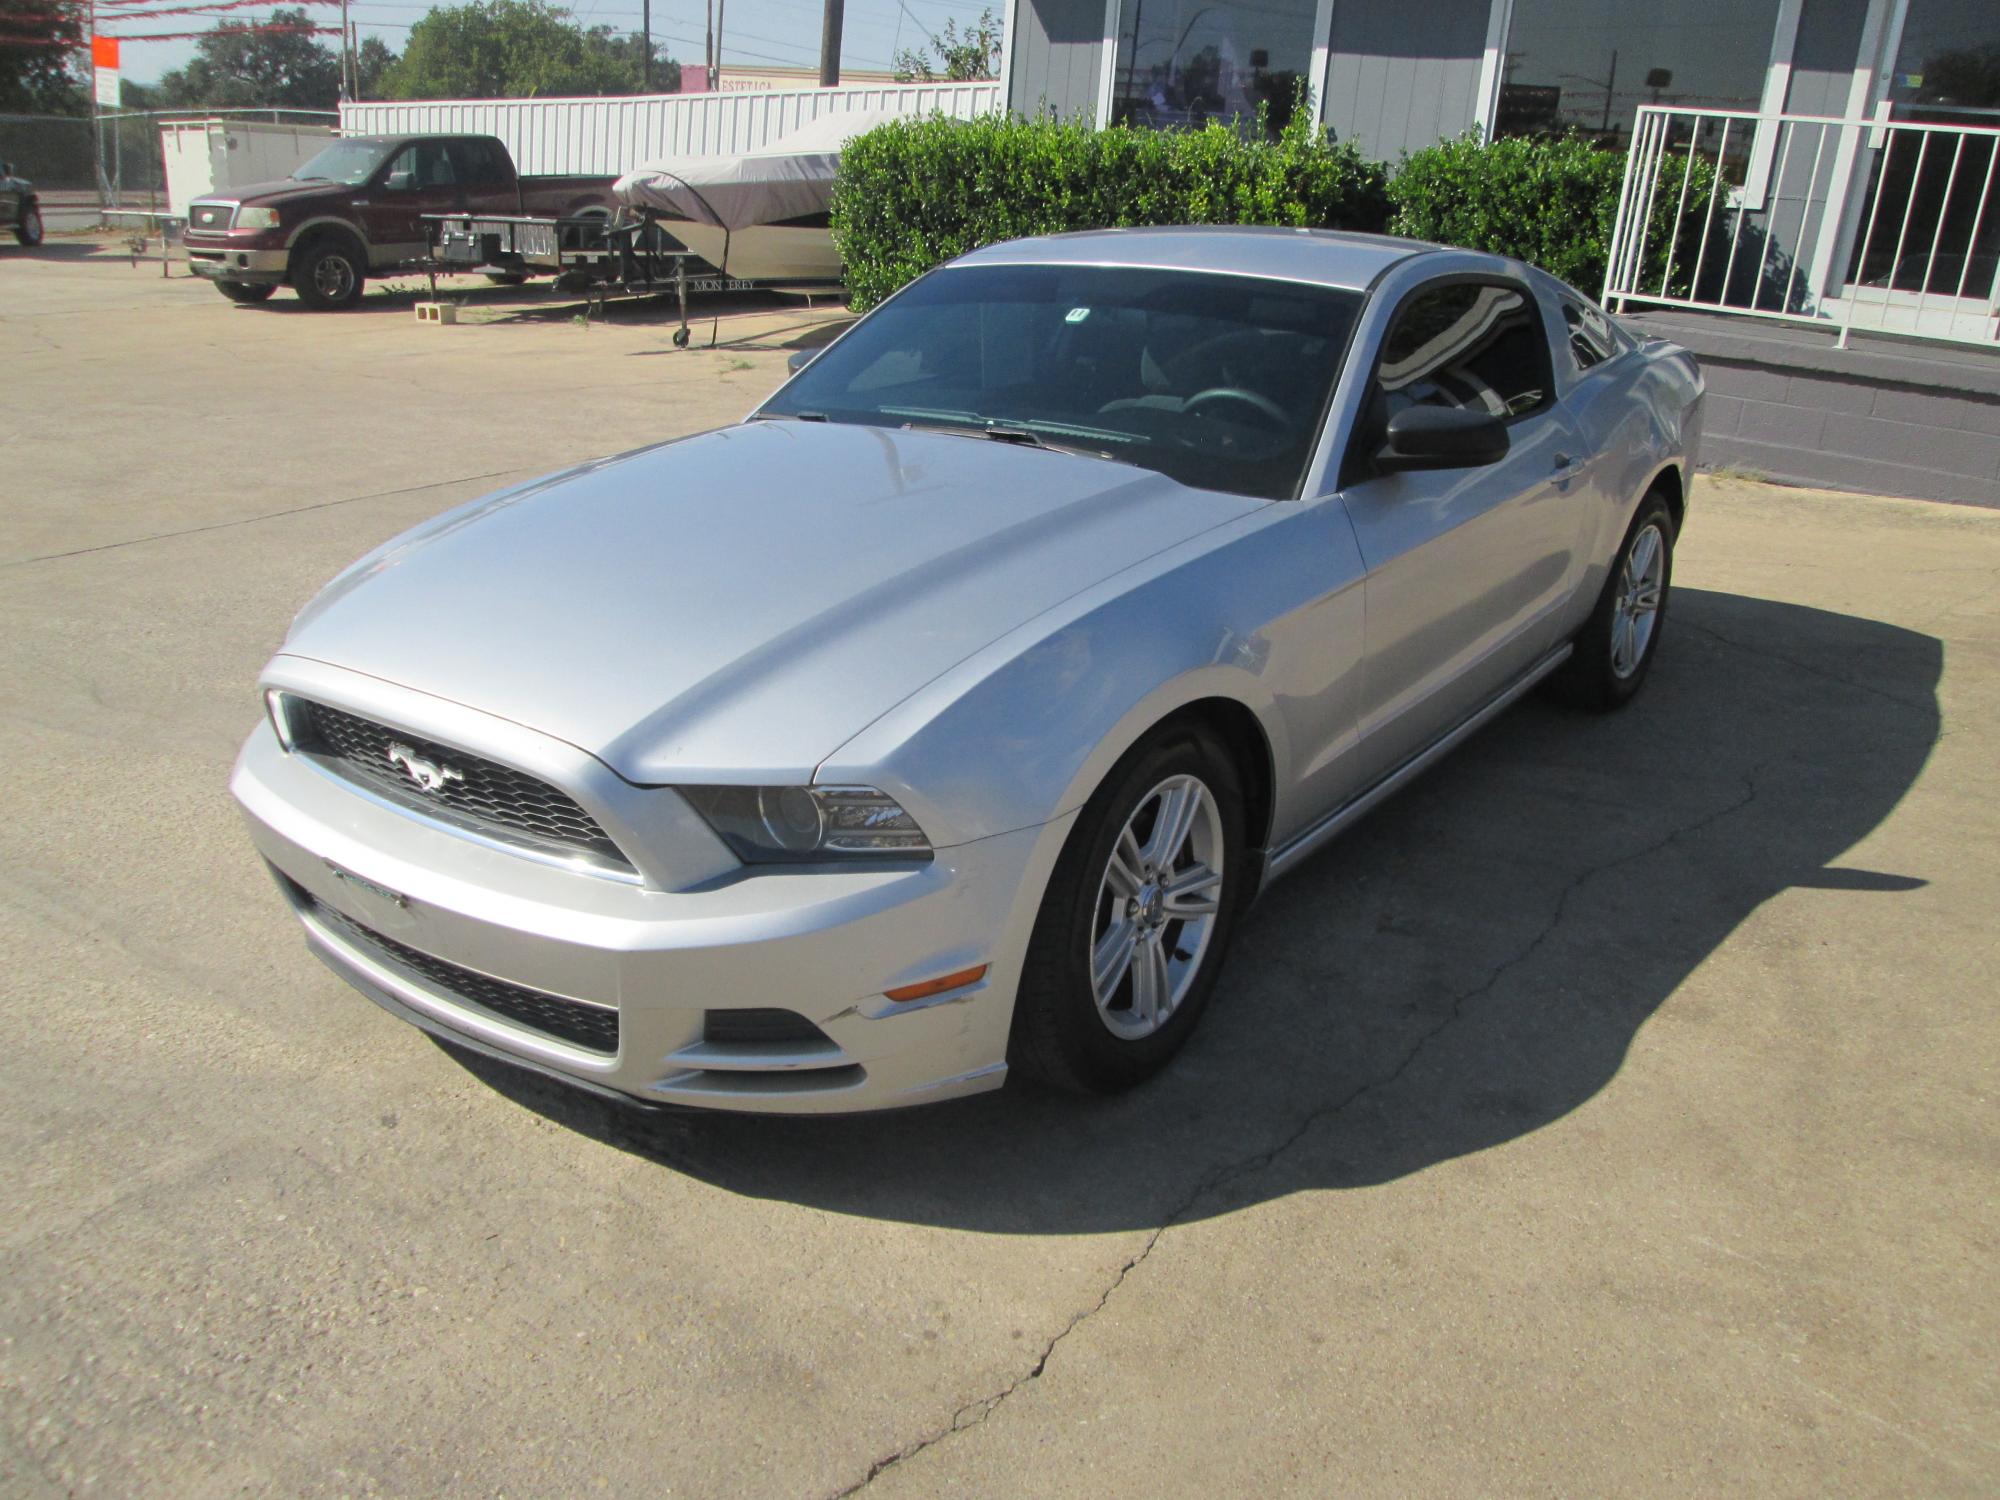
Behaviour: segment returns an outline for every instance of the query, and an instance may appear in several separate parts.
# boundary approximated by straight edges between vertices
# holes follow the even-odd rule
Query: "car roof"
[[[1288,280],[1365,291],[1386,271],[1404,261],[1439,248],[1425,242],[1390,236],[1328,230],[1261,226],[1175,226],[1094,230],[1015,240],[984,247],[957,259],[952,265],[1032,264],[1103,265],[1187,270]]]

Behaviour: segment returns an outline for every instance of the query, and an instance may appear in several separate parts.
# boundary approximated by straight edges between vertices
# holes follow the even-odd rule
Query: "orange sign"
[[[121,79],[118,38],[92,35],[91,42],[96,104],[116,109],[121,103]]]

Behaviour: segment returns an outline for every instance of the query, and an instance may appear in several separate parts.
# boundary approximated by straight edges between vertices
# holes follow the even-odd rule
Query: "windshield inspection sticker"
[[[1065,318],[1066,323],[1077,324],[1086,320],[1091,310],[1087,307],[1077,307],[1069,310]]]

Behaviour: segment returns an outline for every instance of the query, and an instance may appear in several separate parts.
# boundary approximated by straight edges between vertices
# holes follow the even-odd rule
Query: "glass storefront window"
[[[1575,129],[1620,146],[1629,138],[1635,111],[1641,104],[1755,110],[1760,104],[1770,60],[1780,0],[1515,0],[1494,127],[1498,134],[1556,134]]]
[[[1863,288],[1984,301],[1992,297],[2000,270],[2000,177],[1992,137],[1887,132],[1881,149],[1872,153],[1869,195],[1862,222],[1875,228],[1857,242],[1848,279]],[[1914,123],[1982,127],[2000,126],[2000,7],[1991,0],[1909,0],[1896,58],[1885,82],[1890,120]]]
[[[1279,131],[1291,116],[1298,84],[1309,78],[1313,46],[1314,0],[1121,0],[1111,122],[1158,127],[1199,126],[1211,121],[1254,120],[1260,105],[1267,107],[1270,129]]]

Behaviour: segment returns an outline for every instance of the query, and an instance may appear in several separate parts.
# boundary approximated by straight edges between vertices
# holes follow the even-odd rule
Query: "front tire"
[[[215,283],[217,291],[231,302],[244,305],[260,304],[269,300],[276,293],[275,285],[219,281]]]
[[[325,238],[310,244],[297,259],[292,276],[294,288],[301,301],[314,310],[345,310],[359,303],[365,284],[365,260],[357,246],[339,238]]]
[[[1665,497],[1655,489],[1642,500],[1587,623],[1575,638],[1573,655],[1550,681],[1558,697],[1576,706],[1603,712],[1619,708],[1635,697],[1652,665],[1666,620],[1676,530],[1672,510]]]
[[[32,249],[42,244],[45,231],[42,217],[38,205],[28,205],[21,210],[14,228],[14,234],[19,244]]]
[[[1227,750],[1209,731],[1192,724],[1166,728],[1128,755],[1085,807],[1054,870],[1030,943],[1009,1041],[1009,1067],[1031,1079],[1071,1093],[1106,1093],[1128,1088],[1158,1073],[1191,1035],[1210,997],[1251,879],[1241,778]]]

